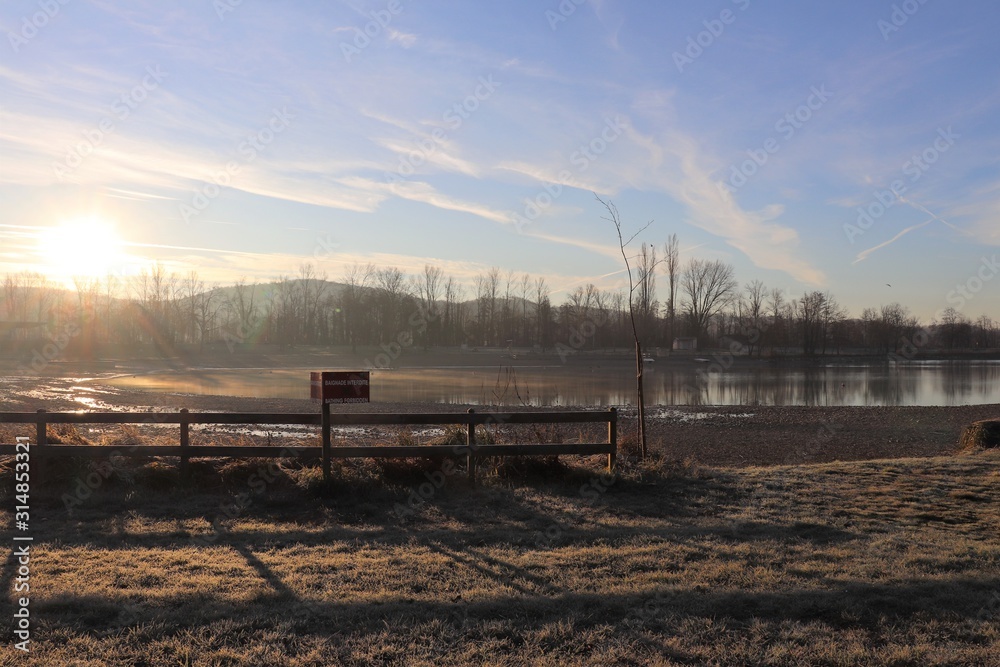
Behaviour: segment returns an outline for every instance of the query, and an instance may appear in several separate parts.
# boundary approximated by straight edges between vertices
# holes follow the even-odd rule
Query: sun
[[[39,253],[44,263],[44,272],[52,278],[68,282],[75,278],[102,278],[118,270],[125,264],[126,258],[123,241],[111,223],[97,216],[89,216],[64,221],[42,232],[39,237]]]

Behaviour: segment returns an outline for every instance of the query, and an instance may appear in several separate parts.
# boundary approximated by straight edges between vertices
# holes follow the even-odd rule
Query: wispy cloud
[[[797,280],[812,285],[824,285],[826,276],[806,258],[798,246],[798,233],[795,228],[777,222],[784,210],[781,204],[773,204],[756,211],[747,211],[712,177],[717,170],[714,160],[695,137],[679,129],[672,119],[672,110],[659,109],[651,120],[654,131],[643,133],[630,121],[625,136],[614,145],[615,158],[596,160],[591,178],[603,178],[605,183],[618,183],[619,188],[628,186],[665,193],[686,206],[689,214],[687,222],[712,234],[743,253],[758,267],[786,272]],[[670,95],[658,96],[661,105],[669,105]]]
[[[614,259],[621,259],[620,249],[609,243],[599,243],[576,237],[561,236],[534,230],[524,232],[527,237],[535,238],[557,244],[580,248],[601,255]]]
[[[562,275],[550,276],[552,285],[565,286],[619,266],[615,245],[595,242],[607,231],[591,206],[593,191],[655,225],[649,232],[678,231],[687,255],[721,253],[749,281],[757,268],[781,273],[803,284],[865,294],[848,267],[890,246],[927,252],[937,231],[963,251],[999,241],[1000,190],[995,157],[1000,146],[995,23],[977,7],[926,8],[890,40],[880,40],[874,25],[858,30],[858,6],[830,5],[822,49],[802,26],[810,14],[796,5],[777,15],[748,10],[679,77],[669,57],[709,15],[695,7],[581,1],[554,33],[542,8],[525,0],[490,6],[404,7],[387,22],[372,22],[377,6],[354,0],[335,3],[235,3],[221,21],[211,3],[195,0],[161,3],[92,0],[67,6],[20,55],[0,62],[0,224],[47,224],[99,203],[142,238],[161,243],[131,250],[224,275],[241,270],[261,275],[301,263],[289,226],[327,230],[355,252],[326,256],[329,265],[364,258],[420,268],[425,260],[467,277],[486,265],[517,266],[540,247],[558,254]],[[859,253],[835,233],[893,181],[951,123],[963,138],[911,182],[902,202],[879,222],[900,234]],[[776,134],[774,121],[798,112],[812,85],[827,84],[834,96],[786,141],[743,189],[720,190],[719,178]],[[377,255],[388,241],[367,230],[368,223],[396,227],[393,250],[405,245],[405,225],[389,216],[422,221],[413,247],[429,248],[422,235],[438,239],[436,258]],[[240,168],[194,225],[183,225],[176,205],[191,202],[232,161]],[[111,109],[157,63],[168,78],[122,120]],[[115,125],[63,178],[54,169],[108,117]],[[0,226],[0,272],[13,265],[10,249],[32,244],[32,230]],[[339,47],[371,23],[370,45],[348,63]],[[287,130],[270,138],[267,122],[274,109],[287,107],[295,117]],[[490,241],[474,243],[438,232],[463,222]],[[211,250],[226,231],[238,231],[244,255]],[[525,212],[529,201],[539,209],[522,236],[515,233],[511,212]],[[502,85],[486,99],[469,98],[489,75]],[[261,135],[268,144],[249,158],[240,143]],[[445,115],[471,99],[457,127]],[[0,11],[9,30],[19,30],[20,15]],[[611,138],[606,123],[618,117],[625,129]],[[285,255],[264,240],[278,237]]]
[[[922,223],[905,228],[890,239],[884,242],[860,252],[852,264],[856,264],[868,258],[873,253],[891,245],[911,232],[924,227],[935,221],[935,218],[931,218]]]

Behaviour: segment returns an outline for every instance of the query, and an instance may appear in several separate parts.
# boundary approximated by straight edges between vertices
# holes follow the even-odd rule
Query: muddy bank
[[[964,427],[977,420],[1000,416],[1000,404],[950,407],[911,406],[877,407],[844,406],[840,407],[761,407],[667,408],[668,417],[651,419],[651,440],[672,458],[691,459],[710,465],[729,466],[746,466],[933,456],[957,452]]]

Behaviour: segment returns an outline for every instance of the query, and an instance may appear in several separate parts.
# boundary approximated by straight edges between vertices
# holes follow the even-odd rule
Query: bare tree
[[[313,263],[304,263],[299,266],[298,293],[301,304],[299,310],[301,314],[301,333],[298,339],[307,344],[317,342],[317,338],[322,335],[326,323],[322,316],[322,305],[329,286],[326,272],[319,273]]]
[[[426,328],[417,332],[417,336],[422,340],[425,348],[433,341],[438,340],[441,325],[438,302],[441,297],[443,270],[439,267],[435,267],[425,264],[423,272],[423,279],[418,288],[418,293],[424,320],[427,322]]]
[[[822,335],[821,311],[824,305],[825,298],[822,292],[813,291],[804,294],[801,298],[793,302],[793,306],[800,337],[800,343],[804,355],[814,355]]]
[[[491,343],[496,344],[498,335],[497,312],[497,300],[499,295],[500,279],[500,268],[495,266],[490,268],[486,275],[486,290],[485,294],[488,304],[486,311],[488,316],[487,325],[487,346]]]
[[[608,327],[608,306],[610,298],[607,292],[603,292],[592,285],[588,285],[588,288],[593,288],[593,308],[596,313],[594,325],[595,331],[593,339],[593,347],[597,348],[601,348],[605,347],[606,341],[606,331]]]
[[[823,302],[820,310],[821,336],[821,353],[825,355],[827,351],[827,344],[832,343],[839,355],[840,343],[844,339],[843,330],[847,312],[829,291],[823,293]]]
[[[635,292],[638,286],[633,276],[627,253],[626,248],[639,234],[651,225],[652,220],[631,236],[627,241],[623,239],[620,216],[617,209],[613,203],[605,201],[595,194],[595,198],[604,206],[608,213],[608,217],[602,218],[611,222],[615,227],[629,282],[629,313],[635,349],[639,436],[641,458],[645,459],[647,455],[647,445],[645,423],[645,412],[643,382],[643,357],[636,317]]]
[[[976,325],[974,346],[978,349],[984,350],[996,347],[996,337],[997,325],[988,315],[983,314],[976,320],[975,327]]]
[[[378,342],[382,343],[395,338],[404,327],[403,322],[405,316],[402,312],[403,303],[409,295],[407,278],[397,266],[375,270],[375,280],[378,291],[377,301],[380,320],[378,330]]]
[[[713,316],[729,305],[734,298],[737,286],[732,266],[717,260],[703,260],[691,257],[681,277],[681,285],[686,297],[685,308],[694,336],[701,338],[707,334],[709,322]]]
[[[745,286],[744,294],[740,300],[740,323],[747,342],[749,353],[752,357],[755,346],[759,358],[762,337],[764,329],[765,301],[767,291],[763,283],[759,280],[754,280]]]
[[[880,307],[878,325],[878,341],[883,351],[888,354],[894,353],[905,340],[908,333],[916,327],[916,318],[910,315],[909,310],[897,302]]]
[[[679,241],[677,235],[674,233],[669,235],[668,239],[664,247],[664,255],[663,260],[668,281],[668,293],[666,305],[667,331],[667,347],[671,347],[676,334],[675,328],[678,281],[680,269],[679,258]]]
[[[30,295],[33,280],[30,274],[24,271],[15,273],[9,273],[5,275],[3,284],[4,304],[8,319],[16,321],[26,321]]]
[[[104,314],[100,319],[103,326],[104,332],[103,340],[108,343],[117,342],[113,340],[118,331],[118,327],[114,326],[113,323],[115,312],[115,303],[117,299],[121,285],[117,277],[110,273],[103,280],[103,299]]]
[[[972,323],[966,316],[952,307],[948,307],[941,312],[939,322],[936,328],[942,346],[951,349],[972,347]]]
[[[280,276],[275,284],[269,310],[268,335],[270,341],[283,345],[290,344],[297,342],[303,333],[304,316],[302,308],[301,284],[285,276]]]
[[[521,305],[521,344],[527,343],[530,337],[529,330],[529,323],[527,313],[528,296],[531,288],[531,277],[528,273],[524,273],[521,277],[518,283]]]
[[[430,312],[436,309],[436,304],[439,299],[443,276],[443,271],[438,267],[434,267],[428,264],[424,266],[423,275],[423,280],[420,284],[419,289],[419,294],[424,311]]]
[[[215,324],[216,316],[220,307],[217,291],[213,289],[209,290],[202,289],[194,296],[195,312],[195,320],[199,334],[199,350],[203,351],[206,339]]]
[[[503,343],[510,342],[512,345],[514,336],[514,328],[513,289],[516,284],[515,276],[513,270],[508,270],[504,275],[504,288],[501,312],[500,334],[498,342]]]
[[[653,324],[658,305],[655,296],[655,290],[656,268],[658,263],[655,247],[642,243],[637,260],[636,273],[636,293],[635,299],[641,335],[648,340],[653,331]]]
[[[180,291],[183,302],[184,321],[185,325],[183,334],[187,341],[193,344],[197,335],[197,319],[196,296],[200,293],[204,291],[204,284],[198,277],[197,271],[192,270],[183,278]]]
[[[579,327],[580,323],[586,318],[589,310],[589,295],[582,286],[578,286],[575,290],[568,295],[566,304],[570,320],[566,323],[573,327]]]
[[[497,300],[500,284],[500,269],[496,267],[491,267],[486,274],[479,274],[473,279],[476,291],[477,311],[477,318],[479,325],[481,337],[481,344],[486,345],[495,344],[498,332],[497,325]]]
[[[863,309],[860,320],[860,332],[862,345],[869,351],[873,348],[877,338],[878,312],[873,308],[867,307]]]
[[[544,277],[537,277],[534,284],[535,301],[536,337],[538,343],[543,351],[547,348],[550,341],[549,334],[549,323],[551,307],[549,296],[550,291]]]
[[[770,320],[767,336],[771,353],[773,354],[776,342],[783,340],[785,329],[784,313],[786,306],[783,291],[779,288],[772,288],[768,294],[767,299],[767,309]]]
[[[610,301],[610,307],[613,314],[613,328],[614,344],[617,348],[618,341],[625,341],[628,337],[625,333],[627,329],[626,316],[626,296],[622,291],[618,290],[612,294]]]
[[[72,345],[76,354],[82,358],[93,359],[97,342],[97,318],[98,298],[101,286],[100,279],[92,277],[77,276],[72,278],[77,297],[77,314],[79,333]]]
[[[163,264],[156,262],[148,269],[143,269],[133,282],[133,288],[136,294],[145,324],[145,333],[162,352],[170,352],[170,346],[173,342],[175,334],[172,309],[176,306],[174,299],[178,292],[178,281],[176,275],[168,272]]]
[[[445,341],[453,344],[459,340],[459,333],[464,330],[465,322],[465,308],[461,302],[464,291],[463,287],[456,282],[454,278],[449,276],[444,286],[445,310],[442,325],[443,333],[446,339]]]
[[[487,276],[482,274],[477,274],[474,278],[473,282],[475,291],[476,315],[476,323],[478,331],[478,335],[476,341],[476,345],[487,345],[489,323],[491,319],[489,311],[492,303],[489,297],[489,281]]]
[[[348,268],[342,279],[345,286],[341,293],[341,312],[346,339],[350,342],[352,354],[356,354],[358,341],[363,332],[366,319],[366,312],[364,305],[367,290],[372,280],[375,270],[374,266],[370,263],[364,266],[354,264]]]
[[[245,344],[250,337],[258,331],[260,323],[259,317],[260,307],[257,301],[257,281],[248,284],[245,278],[240,278],[233,286],[232,290],[226,302],[226,307],[229,312],[231,322],[235,325],[232,331],[227,331],[224,337],[232,352],[233,344]]]

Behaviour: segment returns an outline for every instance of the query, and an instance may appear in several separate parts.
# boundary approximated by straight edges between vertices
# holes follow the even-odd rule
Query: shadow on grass
[[[137,624],[163,628],[164,633],[177,633],[188,627],[203,627],[208,623],[236,620],[253,625],[287,622],[299,633],[323,633],[336,626],[341,633],[377,634],[386,626],[412,626],[421,621],[449,619],[483,627],[506,621],[516,622],[519,631],[524,632],[568,620],[577,631],[611,624],[626,628],[631,623],[652,630],[676,627],[686,619],[705,619],[742,626],[757,622],[820,622],[838,630],[858,629],[890,631],[893,626],[918,621],[984,621],[982,610],[987,608],[1000,584],[1000,579],[955,578],[933,581],[910,581],[888,584],[846,582],[836,590],[799,590],[784,592],[703,591],[674,587],[667,591],[630,594],[585,593],[553,594],[543,591],[533,593],[515,587],[519,595],[493,597],[484,601],[460,599],[447,602],[406,597],[369,603],[300,598],[258,560],[252,565],[273,590],[244,603],[195,595],[182,595],[156,599],[155,606],[127,607],[101,596],[69,595],[33,602],[32,614],[51,625],[69,624],[106,635]]]
[[[49,519],[38,539],[59,525],[56,537],[61,545],[93,544],[112,549],[216,544],[217,538],[237,533],[247,546],[300,544],[313,547],[335,540],[363,539],[384,544],[404,544],[428,528],[445,536],[439,545],[464,549],[486,545],[507,545],[519,548],[554,547],[631,539],[635,534],[622,520],[664,519],[643,532],[644,537],[672,542],[708,537],[724,541],[803,541],[828,545],[853,540],[858,535],[832,526],[806,522],[738,522],[725,517],[724,512],[743,503],[748,496],[735,479],[722,475],[703,477],[667,477],[653,481],[611,480],[592,470],[545,463],[521,469],[528,480],[509,473],[472,488],[462,472],[448,477],[440,487],[429,482],[434,466],[411,467],[383,461],[376,470],[371,466],[342,467],[334,485],[293,479],[295,471],[278,471],[270,485],[253,485],[254,464],[223,470],[224,485],[216,481],[202,490],[187,487],[145,488],[141,476],[130,483],[113,479],[84,498],[67,503],[74,484],[53,485],[34,495],[35,517]],[[128,531],[118,518],[127,516],[142,523],[166,521],[188,526],[171,532]],[[254,523],[296,524],[278,535],[253,528]],[[372,525],[384,529],[373,538]],[[229,528],[237,522],[244,523],[237,531]],[[697,524],[679,520],[697,518]]]
[[[494,462],[494,470],[476,488],[467,481],[465,470],[454,463],[445,475],[441,460],[335,460],[333,484],[324,484],[318,467],[285,462],[278,469],[270,458],[225,461],[191,460],[192,481],[183,485],[176,467],[168,461],[154,460],[98,478],[92,461],[66,459],[52,482],[33,486],[33,502],[55,520],[67,519],[80,525],[126,514],[152,519],[203,519],[211,523],[230,518],[226,508],[242,497],[236,518],[329,526],[339,537],[351,532],[351,526],[375,523],[391,528],[416,529],[427,522],[420,512],[433,508],[436,521],[442,517],[466,524],[493,524],[541,529],[590,509],[613,511],[619,519],[672,519],[724,517],[750,500],[750,493],[730,474],[667,465],[653,475],[633,470],[611,482],[600,468],[566,465],[561,459],[523,457]],[[771,527],[766,524],[731,524],[718,535],[738,539],[801,539],[827,543],[852,538],[850,534],[817,524]],[[10,469],[0,471],[0,502],[9,500]],[[100,479],[96,489],[80,486],[84,480]],[[400,521],[399,507],[416,510]],[[534,495],[539,501],[531,502],[524,497]]]
[[[500,584],[506,586],[523,595],[552,595],[558,591],[544,578],[530,573],[525,569],[486,554],[479,550],[468,548],[464,549],[464,553],[436,542],[429,542],[425,545],[432,551],[440,554],[448,558],[456,564],[471,569]]]
[[[557,625],[573,635],[614,631],[638,647],[689,631],[690,625],[718,625],[719,637],[747,632],[761,623],[816,623],[836,630],[859,630],[872,634],[876,643],[908,626],[949,622],[979,642],[984,613],[1000,588],[1000,577],[951,574],[930,579],[866,580],[864,574],[843,575],[837,564],[797,573],[792,566],[772,580],[765,574],[743,578],[741,570],[770,562],[773,554],[798,544],[819,547],[856,542],[825,556],[861,555],[867,535],[826,524],[809,512],[741,521],[731,515],[752,497],[746,481],[726,474],[626,478],[598,491],[591,483],[601,475],[589,469],[522,468],[470,488],[462,473],[450,477],[405,519],[393,512],[436,468],[344,468],[331,489],[305,483],[291,471],[222,522],[209,544],[222,551],[197,557],[226,558],[253,591],[252,597],[206,587],[155,591],[156,583],[134,578],[131,587],[103,597],[70,590],[32,600],[32,613],[46,634],[62,631],[104,638],[136,629],[143,643],[189,632],[225,636],[278,626],[295,636],[336,634],[356,642],[385,643],[387,627],[404,647],[422,632],[462,643],[545,636]],[[230,470],[229,483],[207,491],[184,489],[154,492],[119,483],[100,488],[70,515],[60,501],[60,490],[49,488],[38,518],[33,511],[36,546],[98,552],[124,569],[143,548],[191,549],[234,496],[250,488],[248,470]],[[395,550],[386,582],[356,589],[368,574],[350,574],[352,601],[338,600],[337,568],[316,563],[323,571],[305,580],[292,573],[300,564],[273,550],[328,547],[335,543],[338,549]],[[436,555],[428,569],[406,560],[427,551]],[[698,664],[699,657],[665,646],[676,660]],[[10,591],[14,561],[8,557],[2,582]],[[706,559],[714,563],[699,574],[696,562],[686,575],[686,563]],[[723,589],[697,583],[701,581],[733,581]],[[635,548],[631,559],[617,559],[616,550]],[[9,595],[0,606],[0,617],[12,613]],[[418,573],[429,570],[448,579],[440,582]],[[553,525],[556,536],[539,541]]]

